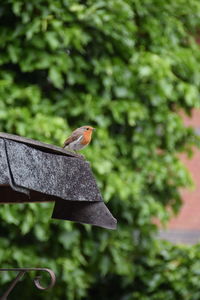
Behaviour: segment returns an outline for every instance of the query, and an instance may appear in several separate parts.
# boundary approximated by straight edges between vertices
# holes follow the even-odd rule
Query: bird
[[[65,149],[73,150],[75,152],[80,150],[86,147],[91,141],[93,130],[95,130],[95,128],[91,126],[87,125],[78,128],[72,132],[72,133],[65,141],[63,147]]]

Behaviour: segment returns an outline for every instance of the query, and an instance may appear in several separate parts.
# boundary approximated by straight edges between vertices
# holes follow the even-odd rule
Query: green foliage
[[[1,223],[0,251],[1,266],[46,267],[52,268],[57,273],[58,281],[57,286],[48,293],[37,293],[28,279],[13,294],[13,299],[34,299],[73,299],[174,300],[198,300],[200,295],[199,280],[199,246],[188,248],[181,248],[155,241],[156,226],[151,221],[155,217],[166,223],[170,214],[165,207],[171,207],[173,212],[177,212],[181,204],[179,188],[191,185],[190,176],[178,158],[178,153],[185,152],[190,154],[193,146],[199,144],[199,140],[191,128],[185,128],[178,111],[182,110],[189,114],[192,109],[200,107],[199,89],[200,57],[199,47],[195,41],[200,23],[200,0],[185,1],[139,0],[80,0],[42,1],[9,0],[1,2],[0,55],[0,130],[25,136],[60,145],[72,129],[84,124],[94,125],[97,129],[92,144],[84,152],[92,167],[105,200],[119,222],[118,230],[113,232],[67,222],[50,221],[52,204],[2,206],[0,211]],[[10,280],[9,274],[1,274],[1,286]]]

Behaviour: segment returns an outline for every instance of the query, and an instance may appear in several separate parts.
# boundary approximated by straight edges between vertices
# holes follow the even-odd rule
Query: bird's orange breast
[[[90,143],[92,136],[92,130],[87,130],[89,131],[85,131],[83,134],[83,138],[81,142],[81,144],[86,145]]]

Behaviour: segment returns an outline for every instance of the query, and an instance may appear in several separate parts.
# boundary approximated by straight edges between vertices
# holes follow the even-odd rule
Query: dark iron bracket
[[[6,292],[1,296],[0,295],[0,300],[7,300],[7,298],[16,285],[23,276],[25,274],[28,272],[36,271],[47,272],[50,276],[50,283],[47,287],[43,287],[40,283],[40,280],[41,276],[38,276],[33,279],[35,280],[33,280],[36,287],[41,290],[46,290],[53,287],[56,281],[56,277],[54,272],[51,270],[47,268],[13,268],[7,269],[2,268],[4,269],[0,269],[0,272],[5,271],[9,272],[12,271],[18,272],[17,276],[16,277],[11,283]]]

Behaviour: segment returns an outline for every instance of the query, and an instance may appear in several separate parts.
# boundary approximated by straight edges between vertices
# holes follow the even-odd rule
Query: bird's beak
[[[96,128],[93,128],[93,130],[96,130]]]

